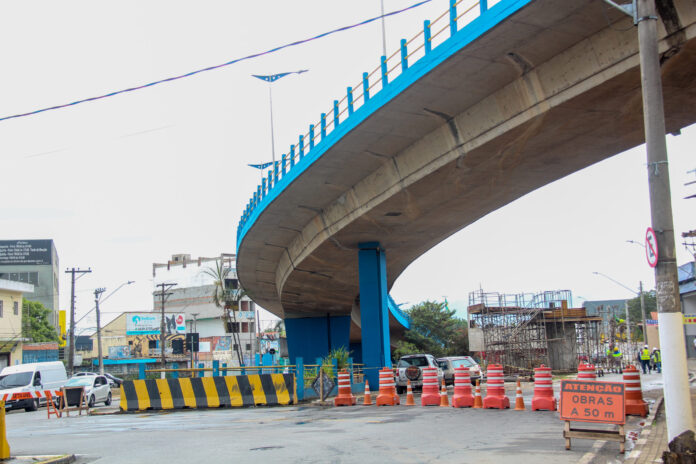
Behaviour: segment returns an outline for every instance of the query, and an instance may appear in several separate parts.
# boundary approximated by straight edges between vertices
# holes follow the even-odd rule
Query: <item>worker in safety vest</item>
[[[640,360],[643,373],[643,374],[647,374],[649,372],[647,372],[649,368],[649,363],[651,356],[650,350],[648,349],[648,345],[646,344],[640,352]]]
[[[660,351],[657,347],[653,347],[653,350],[651,356],[651,360],[655,369],[656,369],[658,373],[661,373],[661,353]]]

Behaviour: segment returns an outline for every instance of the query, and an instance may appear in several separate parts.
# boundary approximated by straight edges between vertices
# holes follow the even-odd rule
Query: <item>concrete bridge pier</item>
[[[385,250],[381,246],[379,242],[365,242],[359,244],[359,279],[360,301],[360,320],[362,344],[362,358],[365,368],[365,375],[372,387],[376,389],[379,384],[378,379],[378,369],[384,367],[391,367],[388,297]]]
[[[314,364],[314,360],[326,357],[331,350],[341,348],[349,349],[349,338],[351,321],[349,316],[332,316],[328,315],[321,317],[295,318],[288,318],[284,319],[285,324],[289,355],[292,362],[298,357],[302,357],[306,364]]]

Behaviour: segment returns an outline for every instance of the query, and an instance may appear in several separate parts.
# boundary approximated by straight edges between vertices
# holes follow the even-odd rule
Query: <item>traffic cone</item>
[[[449,407],[449,403],[447,390],[443,380],[443,383],[440,395],[440,407]]]
[[[372,405],[371,395],[369,387],[369,383],[367,379],[365,379],[365,389],[363,405]]]
[[[517,380],[516,398],[515,402],[515,406],[514,410],[526,410],[523,397],[522,394],[521,385],[519,380]]]
[[[415,403],[412,389],[410,380],[407,380],[407,394],[405,406],[415,406]]]
[[[475,396],[473,408],[483,408],[480,385],[480,380],[476,380]]]

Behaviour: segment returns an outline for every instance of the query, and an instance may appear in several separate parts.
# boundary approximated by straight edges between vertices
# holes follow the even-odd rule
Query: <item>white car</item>
[[[78,376],[75,376],[68,380],[64,387],[84,387],[85,396],[89,407],[93,407],[97,403],[103,402],[107,406],[111,405],[112,396],[110,387],[106,377],[98,375],[82,375]]]

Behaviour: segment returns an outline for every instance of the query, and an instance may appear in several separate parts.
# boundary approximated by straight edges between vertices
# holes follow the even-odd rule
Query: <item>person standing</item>
[[[642,370],[643,374],[647,374],[648,365],[650,361],[651,355],[649,348],[648,350],[648,346],[646,343],[640,353],[640,358]]]
[[[654,367],[657,371],[657,373],[661,373],[661,354],[660,350],[656,347],[653,347],[653,350],[651,355],[651,359]]]

